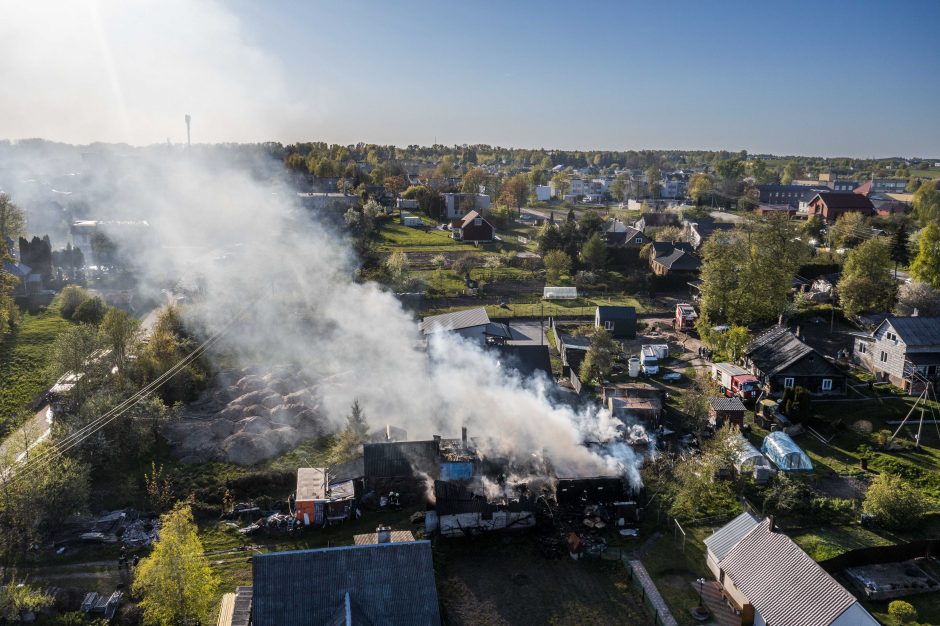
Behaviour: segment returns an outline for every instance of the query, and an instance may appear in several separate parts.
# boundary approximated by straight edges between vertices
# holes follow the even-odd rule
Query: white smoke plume
[[[608,442],[619,438],[616,419],[605,410],[577,410],[551,399],[549,380],[523,380],[502,366],[484,348],[451,335],[438,335],[424,347],[414,317],[403,309],[396,297],[376,284],[355,281],[356,263],[345,235],[297,204],[296,190],[283,180],[282,166],[258,149],[243,148],[239,165],[233,165],[227,148],[205,153],[151,148],[113,159],[107,182],[95,182],[96,216],[147,219],[150,228],[123,242],[120,229],[111,232],[140,276],[141,290],[155,295],[181,282],[193,288],[189,319],[206,334],[219,330],[242,311],[244,316],[226,335],[222,348],[237,355],[242,365],[266,367],[288,364],[303,369],[324,382],[318,387],[323,412],[339,429],[354,399],[358,399],[374,429],[390,424],[405,429],[411,439],[430,439],[432,435],[456,436],[465,425],[484,457],[522,460],[545,457],[559,476],[627,475],[638,485],[637,457],[628,445],[585,448],[583,441]]]

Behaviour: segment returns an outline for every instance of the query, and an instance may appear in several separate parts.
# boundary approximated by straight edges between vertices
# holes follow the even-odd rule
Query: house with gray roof
[[[940,378],[940,317],[911,317],[887,317],[870,334],[857,334],[853,347],[853,360],[870,371],[877,377],[908,391],[920,391],[927,381],[937,383]]]
[[[705,540],[707,551],[706,562],[722,589],[722,594],[740,615],[742,626],[760,625],[839,626],[874,626],[879,623],[864,608],[853,595],[824,570],[786,535],[777,531],[771,518],[759,522],[745,512]]]
[[[816,395],[846,395],[847,375],[821,354],[802,341],[792,332],[785,327],[778,325],[770,328],[755,337],[744,356],[744,366],[753,374],[758,377],[771,395],[781,394],[786,387],[803,387],[810,393]]]
[[[476,340],[482,343],[493,341],[499,342],[511,339],[511,333],[505,324],[491,322],[483,306],[444,314],[425,317],[420,324],[420,329],[424,337],[427,338],[438,333],[454,333],[465,338]]]
[[[691,278],[696,276],[701,266],[701,259],[694,254],[692,245],[686,242],[653,242],[650,247],[650,265],[654,273],[659,276],[676,275],[684,275]]]
[[[321,624],[350,626],[364,624],[395,626],[440,626],[441,618],[433,568],[431,546],[429,541],[390,542],[287,552],[259,554],[253,557],[252,626],[303,626]]]

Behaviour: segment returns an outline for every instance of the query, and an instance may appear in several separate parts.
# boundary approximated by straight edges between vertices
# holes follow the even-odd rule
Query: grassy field
[[[450,231],[432,229],[428,230],[405,226],[395,221],[389,221],[384,224],[379,232],[379,249],[383,251],[432,252],[476,251],[499,252],[505,250],[523,251],[534,248],[533,236],[535,232],[533,227],[514,223],[509,229],[497,229],[497,236],[503,240],[479,245],[452,240]],[[519,236],[530,240],[525,245],[518,241]]]
[[[699,598],[691,584],[701,576],[710,581],[713,577],[705,565],[705,549],[703,540],[715,530],[710,527],[685,527],[687,535],[684,551],[681,544],[669,530],[652,544],[641,560],[679,624],[683,626],[692,626],[698,623],[690,616],[690,610],[699,605]]]
[[[594,317],[596,306],[600,305],[621,306],[634,306],[639,313],[646,310],[643,304],[636,297],[624,295],[607,297],[589,298],[579,298],[575,300],[563,301],[508,302],[506,306],[494,305],[486,305],[485,308],[490,318],[539,317],[543,315],[557,317]],[[433,315],[471,308],[473,306],[459,306],[461,307],[432,308],[422,312],[422,315]]]
[[[57,303],[49,307],[43,312],[36,314],[24,314],[20,325],[0,343],[0,430],[4,431],[12,426],[11,422],[17,411],[24,408],[38,396],[42,391],[54,382],[48,372],[49,356],[50,348],[58,335],[68,329],[71,324],[60,316]]]
[[[935,179],[940,178],[940,168],[933,168],[928,170],[920,169],[911,170],[910,172],[911,176],[915,177],[924,178]]]
[[[842,526],[822,527],[815,529],[788,533],[793,541],[797,543],[809,556],[818,561],[826,560],[855,549],[876,546],[894,545],[895,541],[857,525]]]

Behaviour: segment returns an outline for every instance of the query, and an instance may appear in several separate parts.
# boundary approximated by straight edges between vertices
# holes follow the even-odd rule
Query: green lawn
[[[474,250],[474,245],[456,241],[451,238],[449,232],[438,230],[427,230],[405,226],[395,221],[391,221],[383,225],[379,233],[380,242],[379,246],[380,250],[425,251],[441,251]]]
[[[911,170],[911,176],[915,177],[935,179],[940,178],[940,168],[932,168],[928,170],[920,169]]]
[[[858,525],[823,527],[816,529],[790,533],[791,539],[801,547],[809,556],[818,561],[826,560],[855,549],[877,546],[893,545],[895,542]]]
[[[699,578],[714,579],[705,564],[705,549],[703,540],[715,530],[710,527],[688,527],[684,529],[687,534],[684,550],[680,541],[675,538],[672,530],[663,530],[664,533],[640,559],[644,565],[679,624],[683,626],[692,626],[698,623],[690,616],[690,610],[699,605],[699,596],[691,584]]]
[[[70,323],[59,315],[58,303],[55,303],[39,314],[24,314],[20,325],[0,343],[0,429],[9,428],[16,413],[28,405],[46,388],[55,381],[48,373],[50,347],[58,336],[70,327]]]

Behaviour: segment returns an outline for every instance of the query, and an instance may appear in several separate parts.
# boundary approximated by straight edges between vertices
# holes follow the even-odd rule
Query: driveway
[[[509,326],[512,336],[508,343],[512,345],[548,345],[547,339],[544,338],[542,326],[537,322],[515,322],[509,321]],[[549,327],[545,324],[545,331]]]

